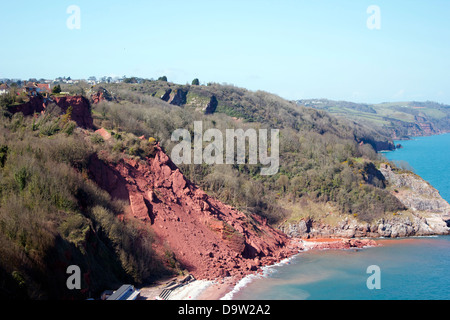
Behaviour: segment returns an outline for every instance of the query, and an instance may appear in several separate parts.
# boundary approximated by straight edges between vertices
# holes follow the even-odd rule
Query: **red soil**
[[[130,203],[130,210],[124,214],[124,219],[139,219],[143,225],[152,229],[155,235],[155,250],[163,255],[166,250],[172,251],[179,262],[198,279],[213,279],[229,276],[241,277],[256,270],[261,266],[275,263],[286,257],[298,252],[299,248],[295,245],[291,245],[287,236],[267,225],[266,221],[255,215],[249,216],[209,196],[203,191],[186,179],[157,144],[155,158],[146,161],[122,160],[116,164],[107,164],[95,157],[91,158],[90,173],[94,180],[115,198],[126,200]]]
[[[78,126],[87,129],[93,129],[93,119],[91,113],[89,100],[82,96],[61,96],[59,97],[52,97],[53,100],[62,110],[65,113],[70,106],[72,107],[71,119],[76,122]]]

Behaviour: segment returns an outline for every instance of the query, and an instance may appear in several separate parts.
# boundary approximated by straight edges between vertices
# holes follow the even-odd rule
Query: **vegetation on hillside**
[[[415,102],[417,101],[405,102],[370,104],[355,103],[344,101],[335,101],[324,99],[316,99],[312,100],[297,100],[298,104],[326,111],[336,116],[347,119],[351,119],[359,123],[374,127],[377,131],[396,138],[406,139],[410,137],[440,133],[450,131],[450,106],[429,101],[425,102]]]
[[[386,190],[386,182],[377,169],[382,160],[373,147],[373,143],[389,139],[366,126],[331,116],[324,111],[304,107],[263,91],[250,91],[230,85],[208,84],[179,85],[168,82],[166,77],[159,80],[137,83],[131,80],[120,84],[101,84],[114,99],[92,105],[95,126],[105,128],[112,136],[106,141],[98,134],[77,128],[71,117],[72,108],[62,116],[55,105],[48,106],[45,114],[25,118],[19,113],[11,116],[7,106],[19,102],[9,96],[2,97],[0,117],[0,257],[0,296],[18,298],[73,298],[74,293],[60,286],[65,283],[67,266],[74,264],[85,270],[83,287],[89,291],[78,293],[85,297],[124,282],[143,283],[174,271],[167,257],[159,257],[152,249],[152,231],[117,219],[126,204],[114,200],[90,180],[87,168],[93,155],[112,163],[126,156],[141,159],[152,156],[154,143],[159,142],[169,155],[177,142],[171,141],[171,135],[177,129],[185,128],[193,135],[193,121],[202,121],[204,130],[215,128],[223,132],[227,129],[272,128],[280,130],[280,171],[272,176],[260,176],[261,164],[207,165],[184,164],[179,166],[187,178],[199,185],[208,193],[245,212],[258,214],[274,225],[290,219],[298,211],[294,208],[335,208],[340,214],[353,216],[362,221],[369,221],[404,209],[403,205]],[[73,85],[61,85],[61,91],[88,96],[97,89],[84,83]],[[215,109],[204,111],[213,101]]]
[[[174,129],[185,128],[192,133],[194,121],[203,121],[203,129],[216,128],[223,132],[227,129],[270,128],[280,129],[280,169],[277,175],[265,177],[259,174],[261,165],[180,165],[184,174],[215,197],[246,212],[256,213],[268,219],[270,223],[277,224],[288,218],[290,213],[280,204],[286,199],[293,203],[303,200],[318,202],[333,202],[340,212],[356,216],[364,222],[404,208],[396,198],[384,190],[385,182],[369,168],[375,168],[382,160],[370,144],[361,142],[388,139],[370,128],[331,116],[325,112],[303,107],[263,91],[253,92],[230,85],[209,84],[205,86],[179,85],[158,80],[139,84],[110,84],[104,86],[118,100],[114,102],[105,101],[93,107],[96,125],[112,130],[130,132],[139,135],[155,137],[169,153],[175,144],[170,138]],[[186,91],[186,104],[175,106],[162,100],[167,89]],[[206,115],[202,111],[213,95],[219,103],[215,113]]]
[[[100,189],[89,179],[87,168],[91,156],[98,148],[82,130],[75,128],[74,123],[63,116],[54,116],[51,111],[36,118],[24,118],[21,113],[11,116],[6,110],[0,118],[0,257],[0,298],[60,299],[85,298],[92,295],[97,297],[104,289],[114,289],[123,282],[141,283],[152,280],[170,272],[162,259],[155,254],[152,248],[152,233],[149,229],[137,228],[131,223],[125,224],[116,217],[123,212],[125,204],[112,200],[106,192]],[[70,291],[64,285],[67,277],[66,268],[70,265],[78,265],[83,272],[82,285],[85,291]]]

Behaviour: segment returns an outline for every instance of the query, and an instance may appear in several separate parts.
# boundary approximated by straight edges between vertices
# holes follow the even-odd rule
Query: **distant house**
[[[39,93],[45,95],[51,93],[50,86],[50,84],[44,83],[44,84],[33,82],[28,82],[24,87],[24,91],[28,94],[32,96],[35,96]]]
[[[37,86],[40,93],[49,93],[51,92],[50,88],[50,84],[46,83],[38,83]]]
[[[132,285],[122,285],[119,289],[113,292],[106,300],[136,300],[139,296],[140,295],[140,291],[135,289],[136,288]]]
[[[39,89],[35,82],[28,82],[24,87],[24,91],[28,94],[32,96],[36,96],[38,93],[38,89]]]
[[[10,87],[6,84],[1,84],[0,87],[0,95],[3,95],[9,93]]]

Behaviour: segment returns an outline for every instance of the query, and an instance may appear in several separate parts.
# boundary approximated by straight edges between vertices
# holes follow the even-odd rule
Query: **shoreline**
[[[246,275],[241,277],[237,276],[210,280],[199,279],[174,290],[168,300],[180,300],[184,301],[191,300],[195,301],[216,300],[232,300],[234,295],[254,280],[266,277],[270,274],[272,269],[284,264],[289,264],[290,261],[302,253],[313,250],[317,251],[332,250],[357,250],[374,247],[398,244],[410,243],[416,241],[437,238],[441,235],[430,235],[428,236],[418,236],[398,238],[385,238],[381,237],[377,238],[322,238],[300,239],[301,238],[292,239],[290,245],[296,245],[299,250],[295,253],[274,264],[262,266],[252,273]],[[155,299],[156,297],[146,295],[147,299]],[[157,291],[152,290],[154,294]]]
[[[381,245],[373,239],[363,239],[331,238],[317,238],[313,239],[291,239],[289,246],[294,246],[299,251],[280,261],[273,264],[262,266],[252,273],[241,277],[229,277],[221,279],[209,280],[197,280],[175,290],[171,295],[169,300],[232,300],[233,296],[255,279],[267,276],[271,269],[284,264],[288,263],[298,255],[304,252],[312,250],[337,250],[360,249],[378,246]]]

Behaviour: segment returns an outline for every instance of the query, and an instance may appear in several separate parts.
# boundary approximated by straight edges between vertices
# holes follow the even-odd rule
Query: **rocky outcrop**
[[[210,99],[210,100],[206,106],[203,110],[203,111],[205,115],[209,114],[213,114],[215,112],[218,105],[218,103],[217,98],[213,95]]]
[[[449,234],[450,230],[445,217],[433,216],[425,217],[417,215],[410,217],[404,217],[382,218],[372,223],[362,223],[353,218],[345,217],[338,225],[334,226],[310,219],[305,219],[298,222],[280,226],[280,230],[292,237],[303,238],[362,238],[367,237],[371,238],[386,237],[393,238],[415,236],[444,235]]]
[[[178,106],[182,106],[186,104],[187,96],[187,90],[182,90],[184,89],[178,88],[173,90],[169,88],[165,90],[165,92],[160,97],[160,99],[169,103],[170,104]]]
[[[169,100],[171,92],[172,92],[172,89],[168,88],[170,89],[165,90],[164,95],[163,93],[160,97],[160,99],[167,102]]]
[[[364,164],[364,167],[361,173],[366,183],[373,185],[380,188],[385,188],[386,186],[386,177],[382,174],[380,170],[378,170],[372,162],[367,162],[369,163]]]
[[[391,134],[393,139],[397,140],[412,137],[427,136],[446,133],[448,130],[443,130],[439,128],[437,124],[423,116],[414,116],[414,122],[407,122],[399,120],[392,119],[393,128]]]
[[[342,220],[333,226],[313,219],[304,219],[294,223],[284,224],[280,226],[280,230],[293,237],[306,238],[320,238],[324,237],[337,238],[372,237],[399,237],[418,236],[439,235],[450,234],[450,205],[440,195],[438,191],[427,182],[418,176],[410,172],[395,172],[389,165],[383,164],[379,170],[389,184],[389,187],[392,192],[405,206],[408,210],[404,212],[398,212],[391,217],[387,217],[381,218],[371,223],[363,223],[352,217],[343,217]]]
[[[378,152],[383,151],[391,151],[395,150],[395,145],[393,141],[379,141],[379,140],[364,138],[366,139],[357,140],[361,145],[364,144],[370,144],[373,148],[374,150]]]
[[[298,248],[291,247],[287,236],[267,225],[266,221],[255,215],[249,216],[213,198],[186,179],[161,148],[157,144],[155,157],[144,161],[122,160],[115,164],[103,162],[95,156],[91,159],[89,169],[91,177],[101,187],[110,193],[113,198],[125,200],[130,204],[130,209],[125,213],[124,218],[137,220],[154,232],[156,249],[163,255],[169,250],[182,265],[198,279],[212,279],[225,276],[242,276],[253,271],[259,266],[276,262],[293,253],[298,252]]]
[[[71,120],[75,121],[77,124],[79,126],[86,129],[91,129],[94,127],[93,120],[91,112],[91,107],[90,103],[88,99],[82,96],[56,96],[51,99],[61,108],[61,109],[65,114],[68,108],[72,106]]]
[[[362,248],[367,247],[373,247],[378,245],[374,240],[368,239],[335,239],[325,238],[323,239],[318,239],[306,240],[302,242],[303,248],[308,250],[309,249],[325,250],[326,249],[335,249],[339,250],[346,249]]]
[[[174,91],[173,89],[169,95],[169,96],[168,100],[165,100],[169,103],[173,105],[180,106],[186,104],[187,92],[187,91],[180,89],[175,89]]]
[[[13,114],[21,112],[24,116],[29,116],[34,114],[36,113],[40,113],[44,112],[46,108],[49,100],[40,95],[38,95],[36,96],[29,97],[29,101],[25,103],[18,105],[10,106],[8,109],[9,112]]]
[[[97,104],[101,102],[102,101],[112,101],[116,100],[110,93],[109,91],[102,87],[95,87],[95,89],[92,89],[90,92],[90,99],[93,104]]]
[[[55,103],[61,110],[61,114],[65,114],[70,106],[72,107],[71,120],[76,122],[78,126],[87,129],[93,129],[93,119],[91,113],[91,106],[89,100],[82,96],[62,96],[46,98],[40,95],[35,96],[31,96],[26,103],[8,108],[8,111],[14,114],[20,112],[27,116],[37,113],[44,113],[46,109],[51,103]]]
[[[438,214],[450,214],[450,205],[440,196],[439,191],[421,178],[413,173],[409,172],[394,172],[390,166],[386,164],[381,164],[380,171],[383,175],[388,180],[391,187],[394,191],[394,195],[407,207],[416,212],[419,211]]]

